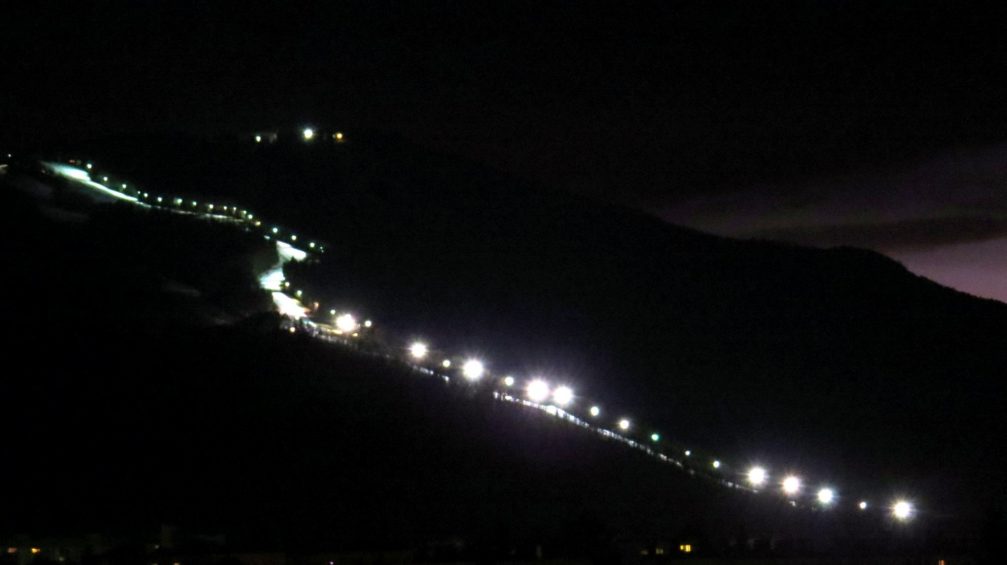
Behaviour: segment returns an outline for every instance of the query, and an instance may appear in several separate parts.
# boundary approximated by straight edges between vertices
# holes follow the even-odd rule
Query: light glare
[[[410,355],[415,359],[424,359],[428,353],[428,347],[425,343],[419,342],[414,342],[409,348]]]
[[[764,468],[756,466],[751,468],[748,473],[747,476],[748,481],[751,485],[756,487],[764,485],[768,477],[766,470]]]
[[[463,377],[471,381],[479,380],[483,375],[485,371],[484,365],[481,361],[474,359],[470,359],[465,362],[462,368]]]
[[[893,517],[900,521],[905,521],[911,518],[914,511],[913,505],[909,502],[904,500],[899,500],[892,506],[892,513]]]
[[[346,313],[337,317],[335,321],[337,329],[346,333],[353,332],[357,327],[357,322],[355,318],[352,314]]]
[[[600,415],[601,412],[600,407],[596,406],[592,406],[589,412],[592,417],[596,417]]]
[[[817,496],[817,500],[823,505],[828,505],[832,503],[834,499],[835,495],[833,489],[829,488],[823,488],[818,491]]]
[[[548,383],[540,379],[534,379],[526,386],[526,394],[529,400],[538,403],[546,401],[549,397],[551,392]]]
[[[559,386],[553,392],[552,397],[555,404],[562,407],[569,405],[573,401],[574,395],[572,389],[566,386]]]
[[[624,418],[624,419],[619,420],[618,425],[620,429],[620,430],[625,431],[629,430],[631,424],[629,420]]]
[[[799,478],[795,476],[787,476],[781,484],[783,492],[789,495],[797,494],[800,490],[801,486],[801,482]]]

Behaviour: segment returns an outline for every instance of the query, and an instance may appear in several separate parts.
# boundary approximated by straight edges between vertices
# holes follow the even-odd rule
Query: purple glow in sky
[[[669,206],[660,215],[671,222],[732,237],[772,239],[822,247],[846,245],[874,249],[902,262],[911,271],[942,284],[973,295],[1007,302],[1007,145],[976,150],[950,152],[919,162],[883,171],[866,171],[803,185],[747,187],[736,192],[698,198]]]

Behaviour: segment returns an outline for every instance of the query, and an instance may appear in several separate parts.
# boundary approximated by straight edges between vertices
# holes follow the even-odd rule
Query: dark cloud
[[[993,240],[1007,235],[1007,218],[967,216],[956,217],[912,219],[871,224],[826,225],[771,229],[756,232],[752,237],[785,241],[823,247],[846,246],[862,247],[883,251],[907,251],[927,249],[941,246]]]

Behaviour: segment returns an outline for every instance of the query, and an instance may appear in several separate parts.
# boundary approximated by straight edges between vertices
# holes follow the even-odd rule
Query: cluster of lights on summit
[[[472,357],[459,359],[437,354],[427,341],[416,340],[406,346],[403,360],[422,373],[440,376],[446,383],[451,381],[448,371],[455,369],[469,386],[491,386],[494,398],[540,410],[610,439],[616,440],[695,474],[701,473],[728,487],[753,492],[775,491],[796,506],[798,501],[809,501],[815,508],[828,509],[841,505],[842,497],[833,485],[819,485],[806,494],[804,478],[792,473],[784,473],[774,478],[768,469],[760,464],[745,468],[728,465],[718,458],[708,457],[704,462],[690,449],[668,449],[673,446],[658,432],[636,424],[626,415],[613,414],[611,424],[616,432],[601,423],[605,412],[599,404],[588,403],[567,384],[551,383],[545,377],[533,376],[523,381],[513,375],[493,376],[484,360]],[[272,293],[275,305],[281,314],[331,341],[362,338],[374,327],[371,320],[360,321],[350,312],[329,309],[332,324],[314,323],[310,318],[311,311],[319,312],[318,303],[311,309],[304,307],[303,290],[294,290],[294,296],[287,295],[291,283],[284,280],[282,267],[285,262],[306,260],[310,252],[294,247],[299,236],[278,226],[268,226],[263,237],[275,243],[281,262],[260,277],[261,286]],[[69,164],[45,162],[44,166],[52,173],[79,182],[103,195],[149,208],[155,208],[238,224],[247,229],[262,228],[263,221],[247,210],[228,204],[206,203],[144,192],[126,182],[109,180],[108,174],[100,174],[101,182],[92,180],[93,163],[71,160]],[[897,497],[885,508],[891,518],[899,522],[910,521],[918,512],[911,501]],[[304,142],[312,142],[319,133],[309,126],[300,131]],[[849,505],[864,513],[873,507],[867,500],[859,499]],[[307,246],[311,252],[324,253],[325,245],[315,240],[307,240]],[[630,436],[637,431],[649,440],[649,444],[638,442]],[[336,143],[345,139],[340,131],[331,136]],[[268,138],[257,133],[255,143],[261,143]],[[570,410],[583,409],[585,416],[581,418]],[[297,333],[297,325],[288,325],[290,333]]]

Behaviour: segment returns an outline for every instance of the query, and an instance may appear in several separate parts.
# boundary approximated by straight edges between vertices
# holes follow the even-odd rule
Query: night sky
[[[417,3],[413,5],[320,3],[310,9],[280,4],[271,9],[149,1],[126,4],[103,2],[4,8],[0,44],[4,86],[0,90],[0,144],[17,146],[51,138],[171,130],[210,134],[313,123],[394,133],[431,149],[474,160],[536,183],[642,208],[670,221],[728,235],[782,239],[816,245],[858,245],[884,251],[917,272],[965,291],[1007,301],[1007,116],[1003,66],[1006,9],[966,9],[959,3],[794,2],[776,3],[641,2],[598,6],[506,2],[491,9],[466,2]]]

